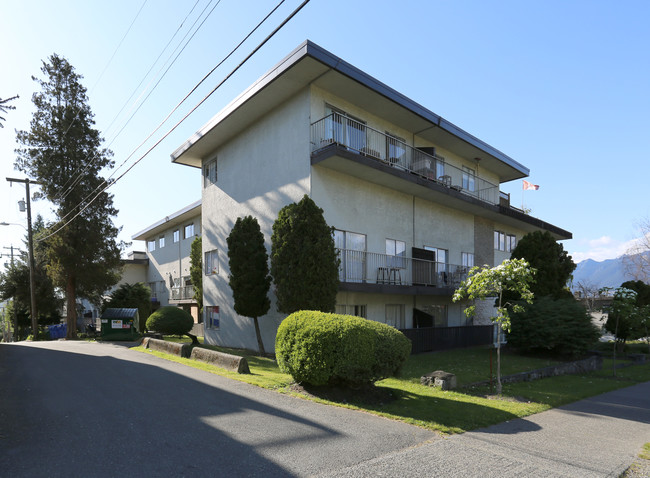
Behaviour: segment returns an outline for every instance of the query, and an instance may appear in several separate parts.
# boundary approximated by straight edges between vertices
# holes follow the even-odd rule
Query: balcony
[[[468,267],[412,258],[345,249],[339,249],[340,256],[339,279],[343,290],[374,292],[378,291],[409,294],[450,295],[467,277]]]
[[[446,162],[443,157],[410,146],[395,137],[385,134],[349,117],[334,113],[311,124],[311,135],[310,140],[312,153],[334,144],[363,156],[403,171],[412,173],[439,185],[455,190],[463,194],[493,205],[500,204],[500,194],[498,186],[478,177],[470,172],[458,168]]]
[[[194,289],[193,285],[188,285],[190,286],[176,287],[171,288],[171,294],[170,301],[194,301]]]

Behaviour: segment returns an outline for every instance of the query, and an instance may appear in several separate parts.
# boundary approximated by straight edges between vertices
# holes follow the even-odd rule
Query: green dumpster
[[[139,319],[138,308],[107,308],[101,316],[101,340],[132,341],[139,339],[140,335],[138,331]]]

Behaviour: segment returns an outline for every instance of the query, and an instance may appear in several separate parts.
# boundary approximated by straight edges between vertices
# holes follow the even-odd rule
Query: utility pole
[[[41,184],[35,181],[30,181],[30,178],[23,179],[9,178],[5,178],[12,184],[16,182],[25,184],[26,192],[26,209],[27,213],[29,265],[30,271],[30,289],[31,309],[32,335],[34,341],[38,340],[38,331],[37,312],[35,292],[35,266],[32,229],[31,216],[31,207],[30,184]]]
[[[14,332],[12,337],[12,341],[16,341],[16,337],[18,336],[18,319],[16,305],[15,297],[14,295],[12,311],[13,309],[13,314]],[[13,245],[8,246],[3,246],[4,249],[10,249],[11,265],[13,269],[14,263],[14,249]]]

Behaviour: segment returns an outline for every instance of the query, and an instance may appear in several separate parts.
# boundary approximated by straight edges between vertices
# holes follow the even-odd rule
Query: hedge
[[[396,374],[410,355],[411,343],[400,331],[385,324],[353,316],[327,313],[316,311],[298,311],[288,316],[279,326],[275,345],[277,362],[282,371],[291,375],[297,382],[315,385],[334,385],[355,386],[371,383]]]

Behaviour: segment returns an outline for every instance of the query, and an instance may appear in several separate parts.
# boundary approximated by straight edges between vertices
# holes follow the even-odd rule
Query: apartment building
[[[258,219],[269,250],[273,223],[281,207],[300,200],[307,193],[324,211],[326,221],[335,228],[335,242],[341,253],[340,288],[337,298],[337,311],[384,322],[404,330],[470,327],[487,322],[487,313],[468,323],[461,306],[450,301],[454,290],[473,265],[502,263],[524,233],[547,229],[558,240],[571,238],[571,233],[533,217],[512,206],[508,196],[500,191],[499,184],[528,177],[528,168],[310,41],[306,41],[234,100],[172,154],[172,162],[202,169],[202,225],[204,258],[211,263],[203,282],[206,342],[215,344],[256,349],[252,320],[235,314],[230,287],[226,240],[238,216],[252,215]],[[270,313],[260,320],[266,350],[272,350],[277,327],[284,316],[276,311],[273,293]]]
[[[191,245],[195,238],[201,235],[201,201],[199,200],[160,220],[132,236],[132,240],[140,240],[145,242],[148,262],[144,282],[151,288],[153,310],[162,306],[173,305],[180,307],[191,313],[196,323],[203,322],[194,297],[194,290],[190,276],[190,255]]]

